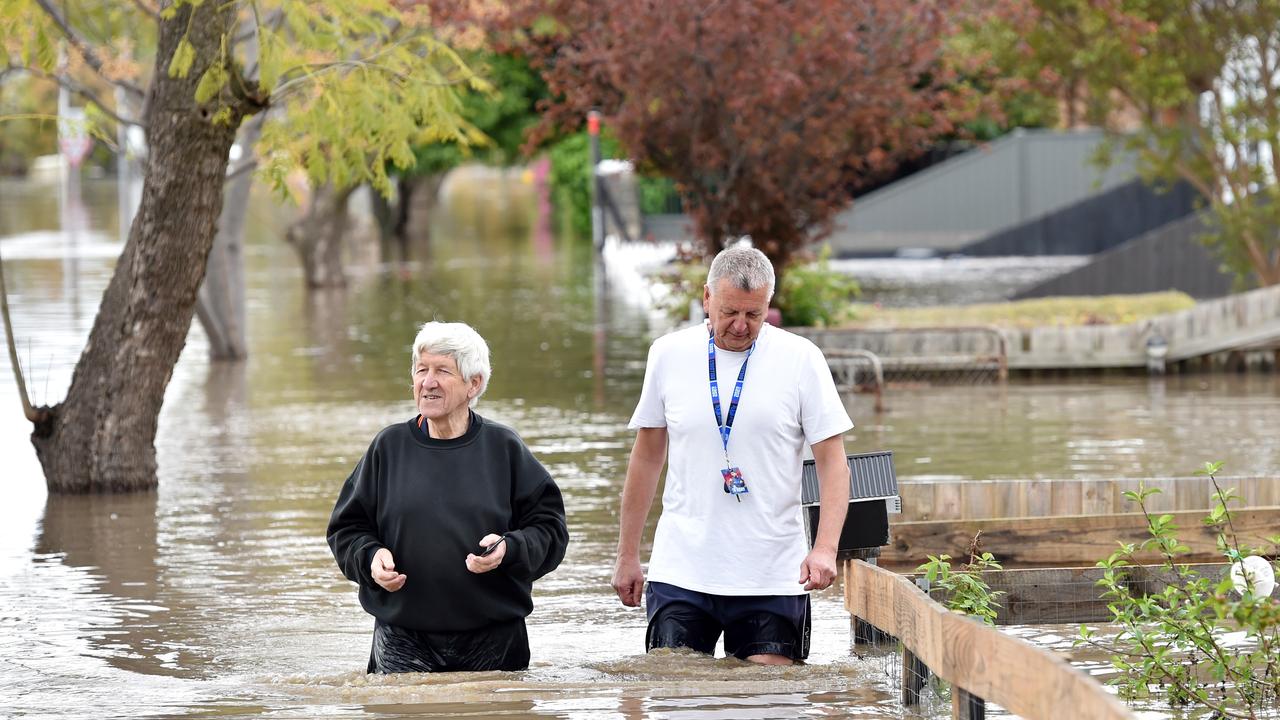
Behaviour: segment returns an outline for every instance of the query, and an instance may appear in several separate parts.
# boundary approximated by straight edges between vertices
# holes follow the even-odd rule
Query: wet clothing
[[[435,633],[413,630],[376,620],[371,654],[367,672],[373,673],[475,671],[496,670],[512,671],[528,669],[530,654],[525,621],[521,618],[470,631]]]
[[[646,611],[649,621],[645,649],[683,647],[711,655],[722,632],[726,653],[741,659],[760,654],[774,654],[800,661],[808,657],[811,629],[809,595],[757,596],[716,596],[658,582],[649,582],[646,589]]]
[[[809,550],[801,513],[801,474],[806,447],[853,428],[821,351],[809,340],[764,323],[749,358],[728,447],[731,465],[740,469],[748,491],[739,502],[724,490],[725,451],[712,407],[708,367],[708,329],[702,324],[658,338],[650,349],[641,396],[629,425],[630,429],[666,427],[669,447],[665,488],[648,571],[648,579],[716,595],[799,595],[805,592],[796,577]],[[729,398],[747,353],[715,350],[719,388],[727,412]]]
[[[360,604],[381,623],[439,639],[447,634],[506,626],[523,619],[532,611],[531,583],[556,568],[564,556],[568,538],[562,496],[554,481],[513,430],[472,413],[467,431],[455,439],[431,438],[417,418],[385,428],[378,434],[341,489],[328,526],[327,539],[343,575],[359,585]],[[502,564],[490,572],[475,575],[464,566],[467,553],[480,553],[479,540],[491,532],[505,536],[506,548]],[[375,552],[384,546],[393,553],[396,569],[408,577],[404,586],[395,593],[385,591],[372,580],[370,565]],[[451,653],[442,646],[434,645],[441,658],[468,657],[466,652]],[[480,669],[453,666],[451,659],[443,664],[453,669]]]

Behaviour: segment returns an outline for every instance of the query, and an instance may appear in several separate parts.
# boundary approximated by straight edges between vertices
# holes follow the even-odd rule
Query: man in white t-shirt
[[[807,657],[810,622],[807,591],[829,588],[836,576],[836,549],[849,498],[848,470],[842,435],[852,427],[820,350],[806,339],[764,323],[774,288],[774,270],[763,252],[735,246],[719,253],[712,263],[702,298],[709,322],[658,338],[650,349],[641,396],[628,427],[637,430],[623,491],[618,552],[612,585],[625,606],[639,606],[643,591],[649,619],[646,647],[685,647],[711,654],[722,632],[727,654],[757,663],[786,664]],[[813,450],[820,484],[820,519],[814,548],[809,551],[801,517],[801,477],[805,444]],[[647,589],[639,555],[640,539],[665,460],[667,468],[666,484],[650,562]]]

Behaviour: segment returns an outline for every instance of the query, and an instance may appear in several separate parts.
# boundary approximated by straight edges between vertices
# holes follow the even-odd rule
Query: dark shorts
[[[371,653],[367,673],[435,672],[501,670],[510,671],[527,669],[530,657],[526,625],[522,618],[470,631],[454,632],[429,632],[400,627],[376,619]]]
[[[646,589],[646,610],[649,622],[645,649],[683,647],[713,655],[717,640],[723,632],[726,653],[741,659],[760,654],[775,654],[801,661],[808,656],[811,629],[809,596],[726,596],[703,593],[660,582],[649,582]]]

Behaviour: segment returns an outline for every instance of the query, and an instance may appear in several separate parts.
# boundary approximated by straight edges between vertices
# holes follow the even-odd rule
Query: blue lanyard
[[[728,462],[728,455],[727,446],[732,427],[743,386],[748,361],[755,347],[755,343],[750,347],[744,360],[737,378],[727,416],[722,420],[721,406],[717,380],[716,355],[714,337],[710,336],[708,340],[708,358],[711,399],[726,458],[726,466]]]

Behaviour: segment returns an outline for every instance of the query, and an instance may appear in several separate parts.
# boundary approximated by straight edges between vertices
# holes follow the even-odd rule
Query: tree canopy
[[[240,102],[257,111],[271,111],[261,139],[265,176],[282,189],[285,175],[295,168],[303,168],[316,183],[332,182],[341,186],[366,182],[388,191],[387,166],[406,167],[413,163],[413,146],[433,141],[472,142],[482,137],[461,118],[461,89],[488,89],[488,82],[470,70],[459,54],[437,36],[429,8],[383,0],[356,0],[340,3],[316,3],[297,0],[237,0],[219,4],[217,12],[230,26],[208,58],[197,53],[187,28],[164,67],[154,69],[156,24],[172,17],[184,7],[196,7],[213,0],[178,0],[153,6],[146,0],[107,0],[54,3],[49,0],[0,0],[0,13],[9,23],[2,36],[9,68],[57,81],[79,95],[101,125],[119,121],[142,125],[146,87],[156,72],[197,79],[193,99],[215,124],[234,121],[233,107]],[[112,95],[101,88],[122,87],[131,107],[118,108]],[[58,47],[65,48],[65,61],[60,63]]]
[[[702,0],[670,0],[658,11],[645,0],[554,0],[526,3],[515,13],[530,30],[526,47],[553,94],[545,127],[575,128],[590,108],[601,109],[607,125],[643,169],[674,179],[708,254],[730,239],[749,234],[780,270],[797,248],[829,231],[835,214],[849,203],[848,187],[927,147],[934,138],[955,132],[957,121],[975,108],[972,89],[956,80],[955,68],[946,59],[945,38],[952,32],[957,0],[927,0],[907,4],[889,0],[706,3]]]
[[[1264,286],[1280,283],[1280,192],[1274,165],[1280,151],[1280,0],[1120,0],[1104,3],[1081,0],[1010,0],[993,4],[992,21],[1009,30],[1012,65],[1045,88],[1068,86],[1076,91],[1068,100],[1087,121],[1115,130],[1118,144],[1137,155],[1144,173],[1151,178],[1188,181],[1200,191],[1216,222],[1205,238],[1241,278],[1252,273]]]
[[[467,141],[476,135],[459,115],[461,87],[488,87],[434,31],[429,8],[384,0],[314,3],[297,0],[166,0],[155,7],[147,0],[94,1],[0,0],[7,68],[53,79],[80,95],[101,120],[140,124],[147,133],[148,156],[140,206],[64,401],[53,407],[25,408],[34,428],[32,439],[52,492],[130,491],[156,486],[154,438],[165,389],[185,341],[222,207],[224,182],[249,166],[228,169],[228,154],[242,120],[269,112],[259,148],[266,176],[281,188],[290,169],[303,167],[315,183],[388,185],[386,165],[410,165],[414,143],[442,140]],[[101,88],[119,89],[127,101],[118,106]],[[65,48],[66,62],[59,62],[58,46]]]

